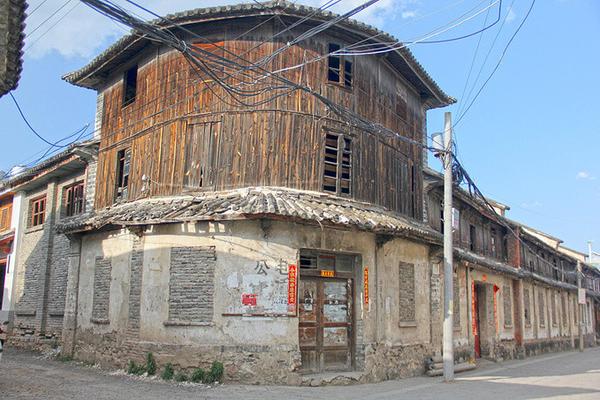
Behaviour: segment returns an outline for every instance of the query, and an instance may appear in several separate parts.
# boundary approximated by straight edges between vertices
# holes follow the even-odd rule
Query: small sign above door
[[[322,277],[326,277],[331,278],[335,277],[335,271],[333,270],[321,270],[320,272],[320,276]]]

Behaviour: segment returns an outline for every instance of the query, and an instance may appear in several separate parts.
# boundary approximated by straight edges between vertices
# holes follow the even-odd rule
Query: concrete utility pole
[[[578,325],[579,347],[579,351],[582,352],[584,351],[583,334],[583,314],[582,310],[583,306],[579,302],[580,293],[582,286],[582,268],[581,263],[579,260],[577,263],[577,280],[578,294],[577,292],[578,299],[577,303],[578,307]]]
[[[444,246],[443,250],[444,256],[444,311],[443,334],[443,364],[444,382],[452,382],[454,378],[453,331],[453,235],[452,212],[452,192],[453,188],[452,177],[452,157],[451,153],[452,143],[452,131],[451,112],[445,112],[444,147],[445,153],[442,153],[442,161],[444,165],[444,210],[443,214],[444,220]]]

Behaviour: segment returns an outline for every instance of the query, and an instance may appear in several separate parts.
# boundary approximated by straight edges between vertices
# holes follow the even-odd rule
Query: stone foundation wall
[[[384,344],[372,344],[365,347],[365,363],[366,365],[364,382],[374,382],[411,377],[422,375],[425,371],[426,363],[433,353],[433,347],[429,344],[422,344],[402,346],[392,346]]]
[[[125,368],[130,359],[139,364],[144,364],[147,352],[152,352],[157,362],[159,374],[167,363],[171,363],[176,371],[185,371],[189,376],[195,368],[201,367],[207,370],[215,360],[222,362],[225,368],[225,381],[232,381],[250,384],[292,385],[300,385],[301,377],[299,370],[301,363],[299,350],[291,346],[281,345],[266,346],[254,345],[211,346],[191,345],[184,346],[132,340],[123,335],[114,332],[101,335],[95,334],[90,329],[78,333],[74,357],[79,360],[99,364],[104,367],[117,368]]]

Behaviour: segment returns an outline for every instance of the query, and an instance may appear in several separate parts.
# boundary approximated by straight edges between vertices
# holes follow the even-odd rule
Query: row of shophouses
[[[279,100],[276,108],[227,108],[215,98],[189,89],[190,67],[178,52],[136,35],[126,36],[82,69],[64,77],[68,82],[98,91],[96,138],[70,147],[35,166],[17,173],[4,182],[0,196],[0,257],[3,318],[8,321],[13,345],[35,347],[59,345],[64,355],[121,368],[130,360],[140,361],[151,351],[161,365],[169,362],[184,370],[222,360],[229,380],[257,383],[301,384],[316,373],[328,371],[351,372],[354,380],[369,382],[423,374],[428,359],[441,354],[444,287],[442,260],[442,178],[428,167],[421,147],[355,130],[302,93]],[[494,212],[463,189],[455,187],[453,221],[455,250],[453,311],[455,360],[524,358],[538,353],[576,348],[581,328],[586,346],[594,346],[600,329],[600,271],[586,263],[585,254],[563,247],[562,240],[507,218],[507,206],[492,201]],[[384,57],[338,58],[329,55],[302,73],[315,90],[412,139],[425,141],[425,111],[452,103],[405,48]],[[276,0],[272,3],[195,10],[168,17],[233,52],[266,40],[276,28],[275,14],[287,22],[333,19],[333,14]],[[382,43],[396,40],[363,24],[347,20],[290,49],[278,69],[344,43],[379,36]],[[583,297],[577,290],[577,264],[582,268]],[[290,40],[284,34],[269,44],[274,47]],[[150,99],[158,99],[163,107],[147,107]],[[210,83],[195,81],[196,88]]]

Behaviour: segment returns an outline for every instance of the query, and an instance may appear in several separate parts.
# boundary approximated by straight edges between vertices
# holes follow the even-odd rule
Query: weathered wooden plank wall
[[[422,149],[396,138],[381,137],[349,127],[347,123],[328,110],[312,96],[299,91],[293,91],[263,105],[251,107],[236,105],[223,89],[193,70],[185,59],[174,51],[167,52],[148,49],[149,60],[138,68],[137,95],[133,103],[122,108],[123,88],[120,81],[104,91],[104,113],[95,206],[102,208],[114,203],[117,150],[126,147],[132,148],[129,200],[142,197],[171,195],[195,188],[184,187],[187,173],[185,155],[194,125],[215,122],[211,130],[213,149],[205,188],[217,190],[258,185],[281,186],[321,191],[322,183],[325,128],[338,130],[353,136],[353,176],[351,196],[359,200],[379,204],[402,213],[420,218],[422,211]],[[384,57],[368,57],[354,58],[353,88],[327,82],[327,60],[323,59],[284,73],[287,78],[302,83],[371,120],[410,138],[421,140],[423,135],[424,113],[420,98],[390,67]],[[281,28],[269,23],[241,38],[236,38],[249,27],[240,22],[234,26],[228,26],[218,39],[224,48],[207,45],[199,47],[231,57],[228,52],[241,55],[250,60],[259,60],[290,39],[283,34],[277,43],[269,42],[270,36]],[[269,71],[296,65],[326,53],[329,42],[356,41],[347,37],[321,36],[289,49],[266,66]],[[267,92],[250,100],[259,101],[269,97],[274,92]],[[144,175],[149,178],[145,184],[141,181]]]

